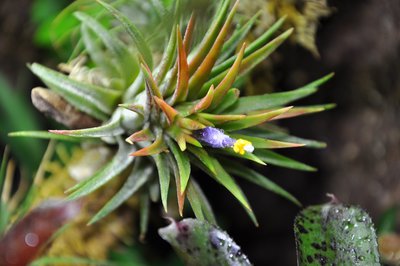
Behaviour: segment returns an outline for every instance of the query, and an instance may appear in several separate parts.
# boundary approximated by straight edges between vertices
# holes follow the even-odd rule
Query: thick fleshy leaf
[[[133,41],[139,52],[144,59],[147,65],[151,68],[152,68],[153,64],[153,60],[151,51],[147,42],[144,38],[142,33],[140,31],[131,21],[131,20],[111,5],[99,0],[96,1],[99,3],[109,11],[122,25],[131,37]]]
[[[35,63],[30,66],[31,71],[36,75],[41,78],[48,87],[58,93],[76,108],[98,119],[103,120],[107,119],[107,114],[110,114],[115,107],[120,96],[121,96],[120,92],[109,89],[105,89],[94,85],[80,82],[73,80],[66,76],[56,71],[50,69],[39,64]]]
[[[185,152],[182,152],[172,140],[168,139],[167,144],[175,159],[178,166],[181,184],[180,188],[176,188],[180,191],[181,195],[185,191],[189,180],[191,168],[190,165],[190,161],[188,157]]]
[[[177,85],[174,93],[170,102],[171,105],[173,105],[177,102],[185,101],[188,94],[189,74],[188,66],[185,47],[184,47],[179,27],[178,27],[176,33],[177,31],[177,38],[178,56],[177,60],[178,68]]]
[[[222,0],[211,25],[209,28],[204,38],[193,54],[190,58],[189,67],[189,72],[191,76],[201,64],[208,53],[219,33],[224,23],[229,10],[230,0]]]
[[[12,132],[8,134],[8,136],[13,137],[18,137],[33,138],[46,139],[50,139],[66,141],[79,142],[83,140],[75,137],[74,137],[63,135],[52,133],[45,131],[19,131],[17,132]]]
[[[219,228],[204,221],[189,218],[178,222],[172,221],[169,226],[159,229],[159,235],[165,240],[170,243],[177,253],[183,260],[185,265],[201,265],[226,266],[230,265],[241,266],[248,266],[252,265],[245,254],[243,254],[239,247],[227,233],[219,229]]]
[[[371,219],[367,213],[359,207],[344,205],[333,201],[333,202],[321,205],[311,206],[303,210],[295,217],[294,228],[299,266],[329,265],[376,266],[381,265],[379,256],[377,239],[373,223]]]
[[[237,164],[233,164],[229,163],[229,167],[225,163],[227,171],[234,175],[241,177],[266,189],[275,193],[291,201],[297,205],[301,206],[301,203],[293,196],[285,190],[278,185],[259,173],[243,165]]]
[[[215,94],[212,103],[210,107],[212,109],[218,106],[221,102],[227,93],[230,89],[236,78],[240,68],[246,46],[245,42],[241,48],[234,63],[227,73],[223,80],[221,81],[215,89]],[[200,95],[202,95],[202,92],[200,92]]]
[[[240,94],[240,92],[238,89],[234,88],[232,89],[230,89],[220,103],[220,104],[213,109],[212,112],[218,114],[222,113],[231,106],[236,103],[236,102],[239,98]]]
[[[269,164],[298,170],[307,171],[316,171],[316,169],[315,168],[287,157],[279,154],[272,151],[263,149],[264,150],[257,150],[255,151],[255,155],[257,156],[263,161]]]
[[[220,126],[223,129],[227,131],[233,131],[255,126],[270,120],[275,117],[284,113],[291,109],[293,107],[287,107],[283,108],[271,111],[268,111],[264,113],[253,115],[249,115],[244,118],[240,120],[225,123]]]
[[[105,206],[103,206],[101,210],[96,213],[92,219],[87,223],[90,225],[100,220],[112,212],[133,195],[150,179],[153,174],[153,168],[149,166],[143,166],[139,160],[137,160],[134,167],[132,171],[119,191],[107,202]]]
[[[266,44],[282,25],[285,20],[285,16],[276,22],[263,34],[254,41],[250,43],[245,52],[244,57],[246,57],[250,55]],[[235,56],[231,57],[215,67],[213,69],[211,73],[211,77],[214,77],[224,71],[231,67],[235,60]],[[257,15],[255,15],[246,25],[252,21]],[[229,40],[225,43],[228,44]]]
[[[323,84],[331,78],[334,74],[329,74],[296,90],[261,95],[241,97],[237,102],[225,111],[226,113],[240,114],[271,108],[282,106],[299,99],[303,98],[312,94],[316,92],[318,87]]]
[[[212,209],[210,204],[207,199],[200,187],[194,180],[193,178],[192,178],[189,183],[187,193],[187,197],[197,218],[201,220],[200,216],[201,217],[205,218],[206,220],[212,224],[216,224],[216,220]]]
[[[244,139],[251,142],[255,149],[270,149],[287,148],[300,147],[305,146],[305,144],[293,143],[289,142],[285,142],[267,139],[238,134],[230,134],[231,137],[237,139]]]
[[[232,21],[238,5],[238,2],[236,2],[229,14],[223,26],[211,48],[207,55],[191,77],[189,83],[189,99],[195,99],[204,83],[206,82],[213,67],[216,61],[221,50],[226,37],[228,33],[229,28]],[[205,91],[211,86],[208,86]]]
[[[101,40],[107,48],[117,60],[114,61],[119,63],[119,70],[127,84],[131,83],[138,73],[138,65],[136,60],[131,54],[128,49],[117,37],[112,35],[109,30],[103,27],[97,20],[83,12],[75,12],[74,14],[83,24],[88,26]],[[104,60],[100,61],[104,63]]]
[[[66,191],[69,192],[74,192],[68,196],[69,199],[75,199],[87,195],[100,187],[121,173],[133,162],[134,158],[128,155],[135,149],[126,144],[121,140],[119,140],[119,147],[118,151],[111,161],[105,166],[95,174],[91,177],[77,184],[71,188]]]
[[[328,110],[334,108],[335,108],[336,104],[325,104],[323,105],[317,105],[301,107],[295,107],[290,110],[284,114],[280,115],[279,116],[272,119],[273,120],[284,119],[289,118],[311,114]]]
[[[170,171],[168,165],[168,161],[166,155],[167,154],[161,153],[152,156],[156,164],[157,169],[159,178],[160,188],[161,198],[162,204],[166,213],[168,212],[168,204],[167,206],[168,195],[170,180]]]
[[[49,130],[50,134],[51,133],[67,136],[82,138],[94,138],[105,137],[118,136],[124,133],[124,129],[121,126],[122,116],[121,112],[116,112],[112,118],[107,122],[103,125],[98,127],[84,129],[72,130]]]

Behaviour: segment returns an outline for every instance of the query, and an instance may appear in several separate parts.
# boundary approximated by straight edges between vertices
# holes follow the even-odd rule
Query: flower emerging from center
[[[226,148],[231,147],[237,153],[242,155],[246,152],[250,153],[254,151],[254,148],[251,142],[243,139],[236,140],[225,134],[223,130],[217,128],[211,127],[207,127],[200,130],[195,131],[194,134],[195,138],[205,145],[214,148]]]

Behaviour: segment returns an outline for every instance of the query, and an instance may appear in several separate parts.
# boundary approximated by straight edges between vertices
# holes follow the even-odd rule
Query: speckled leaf
[[[329,265],[376,266],[380,265],[375,231],[371,219],[365,211],[357,207],[351,206],[347,206],[334,202],[327,204],[309,207],[300,212],[296,217],[294,225],[299,266],[308,266]]]
[[[185,219],[178,222],[173,221],[169,226],[159,229],[159,233],[162,238],[171,244],[179,256],[182,258],[186,265],[208,265],[231,266],[238,265],[245,266],[252,265],[245,254],[242,253],[240,248],[227,233],[215,226],[210,224],[207,222],[194,219]]]

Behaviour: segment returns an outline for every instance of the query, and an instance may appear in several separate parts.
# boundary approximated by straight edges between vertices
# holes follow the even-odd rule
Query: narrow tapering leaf
[[[140,65],[146,81],[146,83],[151,91],[152,95],[156,96],[162,99],[163,97],[159,88],[156,82],[153,77],[152,73],[148,65],[144,62],[143,61]]]
[[[223,112],[230,107],[234,105],[239,98],[240,94],[240,92],[238,89],[234,88],[228,91],[225,96],[220,103],[220,104],[213,109],[212,112],[218,114]]]
[[[175,25],[173,29],[171,32],[167,46],[164,51],[163,56],[158,67],[157,67],[155,76],[154,77],[157,84],[161,84],[161,83],[164,79],[168,71],[171,67],[173,65],[176,47],[176,42],[177,44],[176,37],[175,29]]]
[[[248,136],[239,134],[230,134],[231,137],[237,139],[244,139],[251,142],[255,149],[261,149],[259,148],[270,149],[287,148],[300,147],[305,146],[305,144],[294,143],[288,142],[278,141],[274,140]]]
[[[180,151],[180,150],[174,142],[173,140],[167,139],[167,144],[175,159],[178,166],[179,173],[180,175],[181,187],[176,189],[180,190],[181,195],[186,189],[186,187],[188,183],[191,169],[189,159],[185,152]]]
[[[247,116],[245,115],[232,115],[228,114],[226,115],[216,114],[204,113],[200,113],[195,116],[197,116],[207,120],[215,125],[219,125],[225,123],[225,122],[241,120],[245,118]]]
[[[206,197],[204,193],[200,187],[194,179],[191,179],[188,188],[187,196],[191,206],[200,204],[201,210],[204,218],[209,222],[213,224],[216,224],[216,219],[211,206]],[[199,218],[197,215],[196,213],[196,217]]]
[[[140,235],[139,237],[141,241],[144,241],[148,230],[149,221],[150,213],[150,197],[148,193],[141,193],[140,198]]]
[[[181,173],[175,160],[172,156],[169,155],[170,169],[171,167],[174,174],[176,186],[176,190],[178,207],[179,214],[182,218],[183,216],[183,211],[185,200],[186,195],[186,191],[181,192],[181,189],[180,189],[182,185],[181,178]]]
[[[134,43],[138,50],[141,55],[144,59],[147,65],[148,65],[151,69],[153,65],[153,61],[152,54],[150,48],[139,29],[133,24],[131,20],[111,5],[99,0],[96,1],[101,4],[104,7],[121,23],[124,28],[132,38]]]
[[[227,167],[227,171],[235,175],[243,178],[262,187],[279,195],[291,201],[297,205],[301,206],[301,203],[293,196],[285,190],[278,185],[259,173],[243,165],[237,164],[233,164],[229,163],[229,167]]]
[[[188,114],[192,114],[195,113],[200,112],[206,109],[211,105],[214,95],[215,90],[213,84],[209,89],[206,95],[190,109]]]
[[[178,114],[178,112],[171,106],[163,100],[162,99],[155,96],[154,95],[154,99],[157,104],[161,109],[163,111],[167,118],[169,123],[172,124],[177,116]]]
[[[223,129],[229,131],[233,131],[242,129],[254,126],[265,122],[275,117],[288,111],[288,110],[293,107],[287,107],[283,108],[254,115],[249,115],[246,117],[240,120],[225,123],[220,126]]]
[[[111,161],[94,175],[86,180],[82,181],[66,191],[69,192],[74,192],[67,197],[72,200],[87,195],[100,187],[118,175],[124,170],[133,162],[134,158],[129,156],[133,149],[133,148],[126,144],[121,140],[119,140],[119,147],[118,151]]]
[[[153,155],[158,154],[166,150],[167,148],[164,141],[163,140],[161,135],[160,135],[158,136],[157,136],[154,142],[148,146],[139,150],[136,151],[130,154],[130,156],[134,156],[137,157]]]
[[[295,107],[290,110],[284,114],[278,116],[272,119],[272,120],[285,119],[300,116],[311,114],[328,110],[333,108],[337,105],[333,104],[326,104],[322,105],[316,105],[300,107]]]
[[[178,75],[177,79],[178,79],[176,88],[171,100],[172,105],[176,103],[177,102],[185,101],[188,94],[188,87],[189,77],[188,66],[185,47],[184,47],[179,27],[177,27],[177,40],[178,56],[177,60],[178,68]]]
[[[250,96],[242,97],[233,105],[224,112],[230,113],[239,114],[260,110],[282,106],[289,103],[294,101],[308,96],[316,92],[318,87],[323,84],[331,78],[334,74],[330,74],[325,76],[298,89],[290,91],[284,92],[280,92],[255,96]]]
[[[109,214],[117,208],[124,202],[128,199],[142,187],[150,178],[153,174],[153,168],[148,166],[143,168],[143,164],[140,164],[139,160],[135,162],[135,165],[131,173],[119,191],[107,202],[105,206],[103,206],[101,210],[96,213],[93,218],[89,221],[89,225],[94,223],[100,220]]]
[[[316,169],[303,163],[299,162],[295,160],[279,154],[272,151],[263,149],[264,150],[256,150],[255,153],[260,159],[269,164],[298,170],[307,171],[316,171]]]
[[[44,139],[50,139],[66,141],[78,142],[82,140],[82,139],[74,137],[63,135],[47,132],[49,131],[20,131],[16,132],[12,132],[8,134],[8,136],[13,137],[35,138]]]
[[[168,203],[167,205],[169,187],[170,181],[170,173],[168,165],[168,162],[166,154],[162,153],[160,153],[152,156],[156,164],[157,169],[159,178],[160,187],[161,199],[163,207],[165,212],[168,212]]]
[[[154,137],[152,133],[149,128],[144,128],[146,129],[143,129],[134,133],[124,140],[130,144],[133,144],[134,142],[149,141],[153,139]]]

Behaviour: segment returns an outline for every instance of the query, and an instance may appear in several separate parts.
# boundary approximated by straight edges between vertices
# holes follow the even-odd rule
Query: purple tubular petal
[[[215,148],[223,148],[232,147],[234,144],[236,140],[234,139],[229,137],[228,135],[224,134],[223,130],[217,128],[211,127],[206,127],[206,128],[194,131],[193,134],[194,137],[203,144],[210,147]]]

